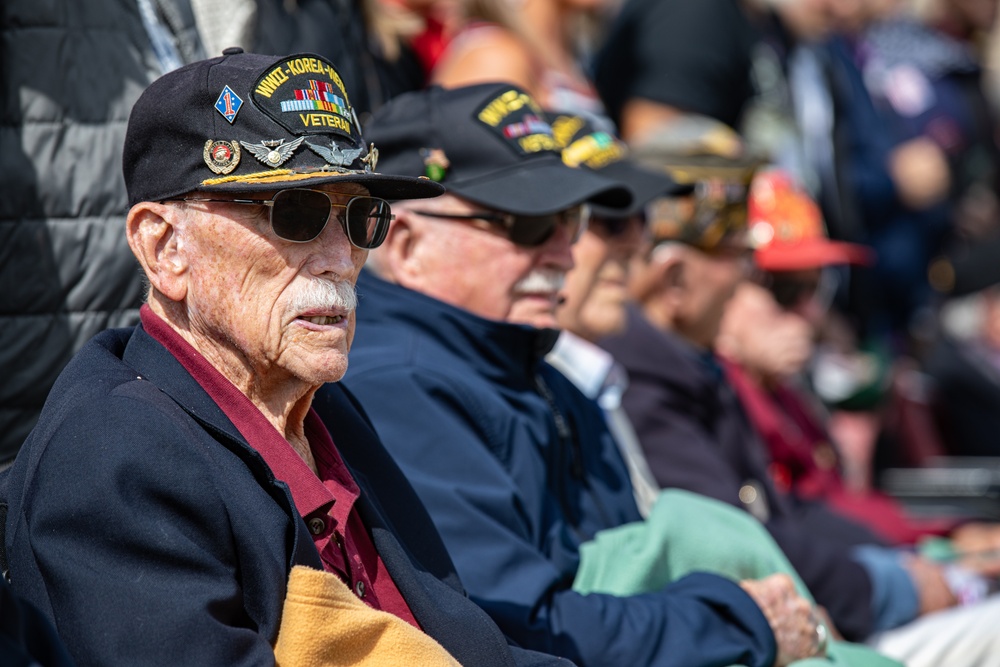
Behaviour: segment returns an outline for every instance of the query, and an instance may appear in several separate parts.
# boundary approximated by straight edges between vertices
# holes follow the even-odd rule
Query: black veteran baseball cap
[[[521,89],[506,83],[490,83],[452,89],[434,87],[397,97],[376,112],[367,129],[369,136],[380,148],[382,168],[388,173],[415,176],[423,175],[444,185],[450,193],[493,209],[519,215],[547,215],[587,201],[617,208],[631,205],[632,194],[622,184],[589,171],[571,168],[563,163],[551,126],[537,102]]]
[[[679,241],[706,251],[711,251],[721,246],[750,247],[750,238],[747,232],[747,199],[751,182],[757,170],[763,163],[760,157],[747,150],[741,137],[729,127],[718,121],[704,116],[689,114],[676,118],[632,148],[633,158],[646,167],[668,173],[676,182],[695,187],[689,197],[655,199],[649,207],[648,227],[655,241]]]
[[[611,133],[597,128],[592,121],[582,116],[562,114],[552,114],[549,118],[556,141],[561,150],[564,163],[571,167],[584,167],[596,170],[602,175],[623,183],[632,193],[632,203],[623,210],[599,205],[593,205],[593,213],[602,217],[627,217],[641,212],[647,204],[657,197],[685,194],[693,191],[694,185],[680,185],[666,173],[653,171],[643,167],[632,161],[627,145]]]
[[[391,199],[432,197],[443,193],[443,188],[430,180],[376,173],[378,150],[366,144],[342,81],[333,64],[317,55],[265,56],[230,48],[220,57],[196,62],[163,75],[146,89],[134,105],[129,120],[123,156],[123,168],[130,206],[142,201],[159,201],[194,191],[221,192],[258,192],[339,182],[361,183],[375,196]]]

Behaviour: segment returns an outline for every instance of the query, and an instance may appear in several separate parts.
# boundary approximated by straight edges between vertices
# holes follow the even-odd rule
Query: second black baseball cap
[[[583,116],[570,114],[552,114],[550,120],[555,137],[562,150],[563,162],[572,167],[583,167],[598,171],[601,175],[623,183],[632,193],[632,203],[624,209],[595,205],[592,212],[601,217],[628,217],[639,213],[653,200],[658,197],[683,195],[693,192],[694,186],[690,184],[680,185],[665,172],[657,172],[642,166],[630,158],[629,149],[625,143],[610,132],[599,128],[593,121]]]
[[[377,111],[366,129],[366,136],[380,148],[380,168],[387,173],[409,176],[425,176],[444,185],[448,192],[496,210],[523,215],[546,215],[586,202],[624,209],[631,204],[632,194],[623,184],[590,171],[572,168],[564,164],[550,124],[538,103],[523,90],[507,83],[488,83],[453,89],[434,87],[396,97]]]

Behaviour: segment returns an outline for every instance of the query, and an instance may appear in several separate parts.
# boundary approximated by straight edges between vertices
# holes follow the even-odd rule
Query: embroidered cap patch
[[[252,99],[255,106],[294,135],[298,136],[314,134],[338,134],[353,141],[352,148],[361,147],[360,134],[342,79],[330,63],[317,57],[302,57],[289,58],[278,63],[258,79],[253,88]],[[339,162],[343,156],[337,155],[334,159]]]
[[[532,97],[520,91],[511,89],[501,94],[478,109],[475,113],[475,119],[488,127],[515,152],[522,155],[558,151],[559,147],[553,135],[552,128],[544,118],[543,110]]]
[[[561,115],[552,118],[551,122],[554,135],[558,144],[562,149],[562,156],[564,163],[571,167],[583,165],[593,169],[598,169],[625,159],[629,151],[626,145],[608,132],[594,130],[581,116]]]

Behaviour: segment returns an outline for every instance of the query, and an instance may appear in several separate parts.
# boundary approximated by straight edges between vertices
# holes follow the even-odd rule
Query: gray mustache
[[[357,293],[354,284],[344,281],[313,280],[306,283],[296,292],[291,301],[291,309],[297,312],[307,311],[313,309],[334,309],[342,311],[346,314],[354,311],[358,303]]]
[[[565,273],[561,271],[549,269],[539,269],[532,272],[515,285],[513,291],[519,293],[555,292],[562,289],[565,281]]]

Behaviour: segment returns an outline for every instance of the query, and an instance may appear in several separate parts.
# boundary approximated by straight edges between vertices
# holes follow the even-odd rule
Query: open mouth
[[[338,324],[344,320],[346,316],[340,315],[334,316],[323,316],[301,317],[297,318],[299,320],[322,326],[329,326]]]

